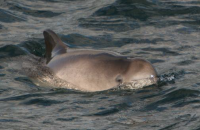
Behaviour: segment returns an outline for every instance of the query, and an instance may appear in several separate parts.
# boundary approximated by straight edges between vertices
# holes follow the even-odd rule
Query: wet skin
[[[54,72],[56,76],[76,86],[76,88],[80,90],[91,91],[100,91],[110,89],[119,85],[125,82],[130,82],[134,80],[147,79],[145,78],[157,77],[157,74],[153,66],[147,61],[143,59],[135,58],[131,58],[117,54],[112,52],[92,50],[83,50],[79,49],[71,51],[52,30],[45,30],[43,34],[44,34],[46,48],[46,52],[47,66]]]

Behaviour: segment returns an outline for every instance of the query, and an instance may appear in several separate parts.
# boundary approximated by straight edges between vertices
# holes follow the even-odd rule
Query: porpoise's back
[[[85,51],[84,54],[80,55],[71,55],[67,53],[54,58],[49,62],[47,66],[52,69],[59,78],[66,80],[66,79],[70,82],[79,87],[85,89],[92,91],[97,91],[109,89],[115,86],[119,85],[119,82],[116,80],[117,76],[122,75],[127,71],[127,69],[131,62],[128,59],[116,57],[110,54],[105,53],[95,54],[85,54]]]

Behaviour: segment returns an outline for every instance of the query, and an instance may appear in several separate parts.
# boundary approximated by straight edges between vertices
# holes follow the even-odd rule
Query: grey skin
[[[137,58],[133,59],[123,56],[118,55],[114,53],[102,51],[88,50],[80,50],[70,51],[67,46],[63,43],[56,33],[48,29],[43,32],[45,40],[46,50],[46,63],[49,68],[53,71],[56,76],[76,86],[77,89],[81,90],[90,91],[90,92],[107,90],[115,87],[120,84],[130,82],[133,80],[137,80],[154,77],[157,77],[157,74],[153,66],[148,61],[141,59]]]

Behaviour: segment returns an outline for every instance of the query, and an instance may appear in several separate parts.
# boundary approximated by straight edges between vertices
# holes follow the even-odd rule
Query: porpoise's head
[[[122,88],[135,89],[142,88],[142,87],[151,85],[156,84],[157,84],[158,79],[157,77],[157,73],[155,69],[151,63],[143,59],[135,58],[131,59],[129,59],[129,63],[125,72],[121,73],[121,75],[117,76],[116,81],[117,81],[121,84],[119,85],[124,87]]]

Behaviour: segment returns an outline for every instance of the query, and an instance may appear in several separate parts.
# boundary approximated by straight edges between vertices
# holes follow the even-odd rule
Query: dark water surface
[[[200,2],[197,0],[0,0],[0,129],[5,130],[38,130],[43,129],[47,130],[68,129],[106,129],[155,130],[171,130],[175,129],[188,130],[200,130],[200,31]],[[86,93],[73,90],[44,87],[32,82],[30,78],[20,73],[23,67],[32,68],[37,64],[37,60],[32,55],[43,58],[45,49],[42,31],[48,28],[58,33],[65,42],[72,48],[89,48],[110,50],[125,55],[144,58],[150,61],[155,67],[160,77],[160,81],[158,86],[152,86],[138,90],[117,90],[92,93]]]

